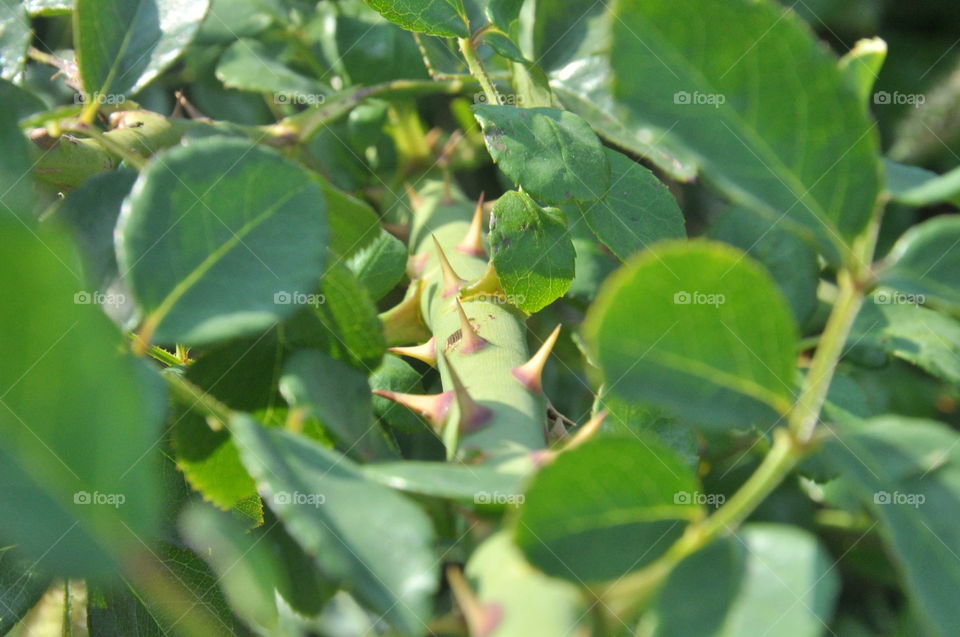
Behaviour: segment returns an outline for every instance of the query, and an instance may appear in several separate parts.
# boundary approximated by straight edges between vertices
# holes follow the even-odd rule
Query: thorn
[[[389,347],[388,351],[397,355],[410,357],[421,361],[435,368],[437,362],[436,353],[436,342],[433,336],[427,341],[421,345],[405,347]]]
[[[502,286],[492,260],[488,264],[484,272],[477,281],[465,287],[461,291],[460,298],[467,301],[476,299],[478,300],[510,302],[502,288]]]
[[[460,422],[458,428],[461,433],[469,433],[481,428],[493,417],[493,411],[489,408],[477,403],[469,394],[456,371],[447,361],[447,366],[454,394],[458,404]]]
[[[454,398],[454,391],[447,391],[439,394],[427,395],[409,394],[383,390],[373,390],[374,394],[383,397],[418,413],[430,422],[436,430],[440,429],[445,421],[451,404]]]
[[[487,637],[493,633],[499,625],[502,619],[503,613],[502,607],[497,603],[482,603],[477,597],[458,565],[451,564],[446,567],[446,575],[450,588],[467,624],[470,637]]]
[[[563,447],[564,451],[572,449],[579,446],[594,436],[599,430],[603,422],[608,415],[608,410],[603,409],[598,412],[586,423],[581,427],[576,430]]]
[[[459,314],[461,337],[459,351],[464,354],[471,354],[480,351],[490,343],[487,340],[480,336],[468,318],[459,299],[455,299],[455,303]]]
[[[429,257],[428,253],[426,252],[408,257],[406,270],[408,276],[412,281],[423,277],[424,270]]]
[[[424,282],[421,278],[413,281],[404,299],[395,306],[379,315],[388,345],[398,345],[402,343],[421,342],[430,338],[431,334],[423,322],[420,309],[421,300]]]
[[[465,284],[467,282],[459,277],[451,265],[446,256],[435,235],[432,235],[441,269],[443,278],[443,288],[442,297],[445,298],[458,293]]]
[[[512,370],[513,375],[525,386],[532,392],[537,393],[542,393],[542,373],[548,358],[556,342],[562,326],[558,325],[543,343],[536,353],[531,357],[529,361],[520,366],[516,367]]]
[[[472,256],[481,258],[487,255],[484,248],[482,235],[483,229],[483,217],[484,193],[481,194],[477,203],[474,215],[467,233],[463,240],[455,248],[462,253]]]
[[[422,207],[426,199],[412,187],[409,183],[405,183],[404,186],[412,209],[416,210]]]

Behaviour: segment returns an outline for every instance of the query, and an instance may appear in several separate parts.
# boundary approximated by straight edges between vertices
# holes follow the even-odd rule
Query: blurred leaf
[[[832,558],[813,535],[799,528],[774,524],[750,524],[732,538],[722,538],[681,562],[671,573],[659,593],[652,610],[656,618],[656,627],[652,634],[658,637],[696,635],[706,637],[736,637],[772,630],[782,637],[817,637],[823,634],[830,620],[839,584]]]
[[[244,416],[232,420],[231,428],[239,443],[243,461],[257,481],[261,494],[291,535],[317,562],[325,573],[341,581],[365,604],[403,632],[418,633],[422,631],[437,584],[437,567],[433,546],[434,532],[426,515],[411,502],[389,489],[366,480],[348,459],[294,434],[266,429]]]
[[[907,591],[922,612],[921,618],[930,634],[945,637],[953,634],[960,620],[960,610],[952,593],[960,584],[960,528],[956,523],[956,512],[960,506],[960,441],[955,432],[938,422],[888,416],[871,420],[859,425],[845,426],[835,431],[836,438],[825,445],[822,457],[841,477],[837,479],[852,487],[860,500],[869,507],[885,530],[881,534],[905,578]]]
[[[31,15],[40,15],[47,16],[65,14],[73,10],[74,4],[74,0],[25,0],[24,5],[27,11]]]
[[[735,206],[722,212],[706,232],[709,238],[726,243],[742,250],[766,268],[789,303],[798,325],[803,326],[817,307],[817,291],[820,267],[814,250],[791,233],[776,225],[772,225],[743,207]]]
[[[768,274],[739,251],[715,242],[661,243],[631,260],[608,279],[587,315],[585,333],[611,393],[626,400],[659,405],[697,423],[719,430],[730,426],[745,427],[756,421],[773,422],[788,411],[792,402],[796,337],[796,328],[785,301]]]
[[[960,216],[943,215],[914,226],[903,235],[890,252],[887,258],[889,265],[880,272],[879,282],[910,294],[922,295],[947,304],[954,309],[960,309]]]
[[[412,493],[469,502],[476,504],[504,504],[498,499],[513,498],[522,493],[521,484],[525,476],[489,466],[460,464],[445,462],[427,462],[406,460],[402,462],[374,463],[362,466],[361,470],[366,477],[395,489]]]
[[[19,77],[25,66],[27,49],[31,40],[31,33],[27,13],[22,2],[15,0],[0,0],[0,79],[7,80],[14,80]]]
[[[491,631],[485,634],[489,637],[528,637],[538,635],[579,635],[577,627],[585,622],[586,613],[580,591],[575,585],[545,576],[527,563],[506,532],[498,532],[488,538],[474,551],[466,565],[465,574],[475,583],[478,600],[491,620]]]
[[[605,437],[594,440],[560,455],[537,474],[526,492],[526,499],[516,520],[515,540],[530,562],[545,573],[578,583],[603,581],[620,577],[649,563],[665,552],[684,530],[684,523],[701,515],[700,506],[690,500],[698,487],[692,471],[669,450],[651,439]]]
[[[108,96],[136,92],[150,82],[175,61],[194,37],[210,6],[209,0],[76,0],[74,19],[74,40],[80,77],[87,94]]]
[[[601,144],[587,123],[573,113],[550,108],[520,108],[515,106],[482,104],[471,107],[482,128],[487,149],[498,167],[512,180],[532,196],[547,203],[557,204],[569,201],[590,202],[601,199],[610,183],[610,168]]]
[[[609,149],[604,149],[611,168],[611,187],[598,202],[581,206],[583,217],[601,242],[622,260],[626,259],[659,240],[664,239],[685,238],[684,218],[672,194],[648,169],[620,153]]]
[[[365,460],[394,458],[397,454],[388,443],[385,434],[374,420],[371,402],[371,393],[366,376],[347,363],[331,357],[318,350],[302,350],[294,353],[285,363],[280,383],[281,390],[291,407],[303,409],[307,415],[317,418],[334,437],[345,454]]]
[[[387,19],[409,30],[438,36],[466,38],[470,35],[462,0],[366,0],[367,4]]]
[[[79,290],[69,268],[77,263],[71,246],[55,233],[30,231],[8,217],[0,222],[6,245],[0,253],[0,277],[6,300],[0,319],[0,331],[4,336],[4,354],[0,362],[0,407],[0,483],[5,484],[5,497],[0,500],[0,536],[21,546],[25,555],[68,575],[95,574],[112,569],[111,557],[142,550],[141,538],[150,539],[159,521],[158,484],[153,451],[164,411],[163,384],[145,364],[122,352],[123,338],[95,304],[101,302],[89,291]]]
[[[812,240],[833,262],[864,228],[875,206],[880,187],[877,136],[852,90],[845,84],[835,61],[791,12],[767,2],[733,1],[704,3],[694,0],[628,0],[617,5],[610,58],[614,69],[614,93],[626,110],[670,132],[665,135],[694,154],[706,176],[734,200]]]
[[[248,38],[242,38],[230,45],[223,54],[216,69],[216,76],[229,88],[274,94],[273,100],[278,104],[297,103],[316,105],[322,104],[325,94],[330,91],[318,81],[292,69],[277,58],[277,54],[259,41]]]
[[[853,90],[867,109],[872,102],[871,97],[874,85],[885,61],[887,52],[887,43],[879,37],[859,40],[839,61],[839,68],[845,80]]]
[[[939,203],[950,203],[960,207],[960,167],[942,175],[937,174],[925,169],[898,163],[890,160],[885,160],[884,164],[886,169],[888,189],[893,200],[910,206],[923,207]]]
[[[7,106],[17,99],[22,90],[0,78],[0,104],[5,105],[0,110],[0,147],[4,148],[0,156],[0,212],[4,216],[13,215],[30,224],[34,218],[35,194],[31,172],[33,164],[28,152],[28,143],[19,127],[16,112]],[[0,22],[0,39],[4,36]],[[3,57],[3,52],[0,48],[0,61]]]
[[[300,307],[301,299],[314,291],[322,273],[328,233],[322,192],[306,171],[271,152],[243,141],[211,138],[165,152],[142,172],[118,222],[117,252],[121,270],[145,316],[141,333],[161,343],[200,344],[268,329]]]
[[[575,251],[568,234],[563,213],[557,208],[541,208],[524,192],[508,191],[498,199],[491,213],[491,229],[489,238],[493,256],[493,263],[504,290],[514,305],[527,312],[536,312],[562,296],[568,289],[575,273]]]

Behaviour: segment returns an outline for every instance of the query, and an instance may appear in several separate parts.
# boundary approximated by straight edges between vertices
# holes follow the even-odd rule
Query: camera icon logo
[[[683,491],[679,491],[674,494],[674,504],[681,505],[688,505],[693,503],[693,495],[689,492]]]
[[[874,494],[874,503],[879,505],[883,505],[890,504],[892,500],[890,493],[885,491],[879,491]]]
[[[74,294],[74,304],[80,304],[86,305],[92,303],[92,296],[89,292],[85,291],[81,291]]]
[[[687,305],[691,303],[691,293],[684,291],[680,291],[675,293],[673,298],[674,304],[683,305]]]
[[[292,498],[289,492],[282,491],[275,494],[273,499],[276,504],[281,505],[287,505],[292,502]]]
[[[92,503],[92,497],[90,493],[85,491],[79,491],[74,494],[74,504],[82,505],[86,505]]]
[[[874,103],[880,105],[887,105],[891,103],[891,94],[886,91],[880,91],[874,94]]]
[[[684,105],[691,104],[692,98],[691,94],[686,91],[681,91],[674,94],[673,98],[674,104]]]
[[[292,296],[290,292],[285,291],[281,291],[274,294],[274,303],[281,305],[288,305],[292,303]]]

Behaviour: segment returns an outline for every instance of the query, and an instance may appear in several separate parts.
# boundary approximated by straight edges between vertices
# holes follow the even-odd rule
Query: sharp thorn
[[[484,194],[481,193],[475,209],[474,215],[467,233],[463,240],[456,247],[457,250],[468,255],[480,258],[484,257],[486,254],[483,243],[483,216]]]
[[[459,419],[458,428],[461,433],[470,433],[486,425],[493,416],[493,411],[477,402],[472,398],[451,364],[447,361],[447,367],[459,411]]]
[[[459,293],[460,289],[467,283],[459,277],[451,265],[437,239],[435,235],[432,236],[434,242],[443,277],[443,286],[442,297],[445,298]]]
[[[526,363],[513,369],[512,372],[515,377],[532,392],[537,393],[542,393],[542,375],[545,365],[556,342],[562,326],[558,325],[544,342],[535,354]]]
[[[447,391],[439,394],[427,395],[409,394],[383,390],[373,390],[374,394],[388,399],[413,411],[418,413],[426,419],[439,431],[446,419],[451,404],[454,398],[454,391]]]
[[[480,336],[468,318],[459,299],[455,299],[455,304],[459,315],[461,336],[459,351],[464,354],[471,354],[480,351],[490,343]]]
[[[404,347],[389,347],[388,351],[397,355],[410,357],[421,361],[435,368],[437,362],[436,353],[436,339],[432,337],[427,341],[421,345]]]

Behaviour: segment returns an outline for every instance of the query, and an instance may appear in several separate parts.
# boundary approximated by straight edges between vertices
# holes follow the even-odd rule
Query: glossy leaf
[[[210,0],[76,0],[74,14],[74,40],[77,52],[77,65],[84,88],[89,95],[109,96],[137,92],[173,63],[194,37],[210,5]]]
[[[609,149],[604,149],[611,168],[611,187],[598,202],[582,206],[583,217],[600,241],[623,261],[659,240],[684,238],[686,234],[683,215],[668,188],[643,166],[620,153]]]
[[[919,295],[948,305],[955,310],[960,308],[960,217],[945,214],[913,227],[899,239],[887,257],[889,265],[880,272],[879,282],[910,294]]]
[[[772,524],[750,524],[731,538],[723,538],[683,561],[672,572],[660,591],[653,608],[657,626],[652,634],[658,637],[693,635],[708,637],[733,637],[766,630],[788,637],[816,637],[824,633],[829,623],[838,588],[838,579],[833,559],[811,534],[795,527]]]
[[[131,289],[144,316],[143,334],[162,343],[199,344],[266,330],[307,302],[322,276],[328,232],[322,192],[307,172],[264,149],[239,140],[211,138],[165,152],[141,174],[118,223],[117,251],[121,272]]]
[[[758,419],[770,423],[786,413],[792,402],[796,329],[785,302],[769,275],[742,253],[721,244],[701,241],[685,243],[662,243],[636,257],[609,278],[589,312],[585,331],[596,361],[608,383],[608,391],[626,400],[655,404],[710,428],[745,427]]]
[[[692,471],[666,448],[651,440],[612,437],[594,440],[560,456],[538,473],[529,487],[515,527],[515,540],[530,562],[545,573],[579,583],[614,579],[647,564],[663,553],[684,530],[685,522],[700,515],[700,506],[692,502],[692,494],[698,489]]]
[[[541,208],[524,192],[509,191],[499,198],[493,209],[490,238],[494,266],[504,290],[513,304],[526,312],[536,312],[563,295],[569,287],[575,273],[575,251],[568,233],[563,213],[555,208]]]
[[[470,33],[466,18],[462,0],[364,0],[373,8],[387,19],[409,30],[426,34],[449,37],[468,37]]]
[[[299,436],[286,432],[269,430],[240,415],[230,425],[238,441],[244,463],[257,481],[261,494],[291,535],[318,563],[323,571],[347,585],[360,600],[403,632],[418,633],[422,631],[431,598],[437,587],[437,568],[433,548],[434,533],[428,517],[408,500],[389,489],[366,480],[350,461]]]
[[[826,256],[833,259],[865,228],[881,189],[877,137],[860,102],[843,80],[835,61],[790,11],[770,2],[731,1],[703,3],[696,0],[627,0],[616,5],[611,56],[614,73],[614,94],[624,109],[670,132],[665,134],[696,156],[703,173],[732,199],[751,208],[772,223],[777,222],[817,242]]]
[[[587,123],[573,113],[550,108],[523,108],[505,105],[475,105],[473,111],[483,130],[485,143],[492,158],[508,177],[537,199],[547,203],[557,204],[570,201],[591,202],[601,198],[610,184],[610,168],[601,144]]]

